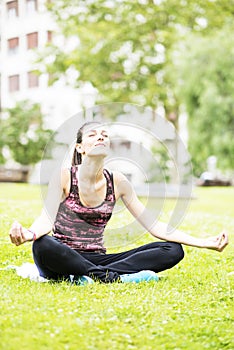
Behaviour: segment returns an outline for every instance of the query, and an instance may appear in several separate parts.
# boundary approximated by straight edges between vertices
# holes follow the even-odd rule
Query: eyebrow
[[[90,129],[92,130],[88,130],[87,133],[94,132],[96,132],[96,129]],[[108,131],[104,129],[100,132],[103,133],[108,133]]]

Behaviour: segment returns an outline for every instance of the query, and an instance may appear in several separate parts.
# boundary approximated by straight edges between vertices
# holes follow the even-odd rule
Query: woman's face
[[[81,144],[78,145],[78,151],[83,154],[81,155],[88,156],[100,156],[104,157],[108,155],[108,153],[110,146],[110,141],[108,129],[106,127],[97,124],[97,126],[95,125],[90,125],[85,128],[83,132],[82,140]]]

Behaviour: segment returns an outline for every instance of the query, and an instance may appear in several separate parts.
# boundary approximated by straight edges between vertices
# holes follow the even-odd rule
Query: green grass
[[[234,188],[196,188],[195,194],[181,228],[196,236],[219,233],[225,226],[230,235],[230,244],[222,254],[212,251],[185,247],[185,258],[179,265],[161,274],[162,278],[158,283],[124,284],[115,284],[105,285],[97,283],[83,287],[70,285],[66,283],[37,283],[20,277],[12,270],[0,270],[0,350],[23,349],[27,350],[50,349],[105,349],[175,350],[184,349],[234,349],[233,334],[233,264]],[[10,264],[20,265],[24,262],[32,262],[31,247],[30,243],[17,247],[11,244],[8,237],[9,228],[14,218],[19,219],[23,225],[28,226],[40,211],[41,206],[40,187],[22,184],[0,184],[1,197],[0,202],[0,247],[0,267],[3,268]],[[152,241],[152,236],[142,235],[138,242],[129,242],[131,246]],[[170,210],[175,204],[169,200],[165,207],[165,218],[169,217]]]

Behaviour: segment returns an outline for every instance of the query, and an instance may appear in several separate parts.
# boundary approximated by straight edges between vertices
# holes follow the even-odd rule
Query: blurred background
[[[234,24],[234,0],[228,0],[81,0],[59,0],[55,1],[35,0],[19,0],[11,1],[1,0],[0,8],[0,181],[40,183],[48,180],[39,176],[42,159],[48,169],[52,169],[54,159],[61,149],[66,151],[69,147],[68,134],[69,119],[73,117],[79,126],[85,121],[99,118],[101,113],[108,121],[118,123],[127,121],[152,131],[165,119],[166,133],[158,136],[158,142],[152,141],[150,151],[156,160],[157,170],[152,164],[152,159],[144,157],[148,183],[158,183],[162,181],[172,184],[176,182],[174,170],[168,152],[183,169],[182,183],[186,183],[186,178],[192,174],[195,184],[227,186],[234,184],[234,48],[233,44]],[[117,148],[121,154],[138,154],[145,146],[147,137],[135,139],[130,137],[131,132],[122,130],[122,139],[117,135],[112,146],[112,153]],[[140,181],[133,164],[123,164],[123,172],[138,186]],[[192,170],[186,166],[190,161],[181,144],[187,148],[191,158]]]

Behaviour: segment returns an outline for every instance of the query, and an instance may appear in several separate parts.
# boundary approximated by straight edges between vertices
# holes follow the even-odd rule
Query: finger
[[[23,243],[25,241],[20,237],[14,237],[12,238],[11,239],[12,243],[13,243],[18,246],[19,245]]]
[[[228,239],[228,235],[229,234],[225,233],[223,235],[223,245],[225,248],[228,244],[229,243]]]
[[[218,245],[220,245],[223,240],[223,234],[221,234],[218,236],[217,243],[218,241]]]
[[[225,242],[228,243],[228,236],[227,232],[224,231],[223,233],[223,237]]]
[[[221,233],[220,236],[221,240],[223,244],[226,243],[224,244],[228,244],[228,235],[225,231]]]
[[[21,224],[19,222],[15,221],[16,222],[12,222],[14,223],[12,224],[10,232],[16,233],[17,232],[21,230]]]
[[[18,222],[15,220],[13,223],[9,233],[12,244],[13,243],[17,245],[21,244],[22,242],[22,225]]]
[[[13,220],[15,221],[12,223],[12,228],[15,228],[21,226],[21,225],[17,220]]]
[[[228,236],[226,232],[222,232],[220,235],[221,240],[219,242],[219,251],[223,251],[223,250],[228,244]]]
[[[21,237],[15,234],[10,234],[10,238],[11,242],[17,245],[19,245],[21,241]]]
[[[14,225],[14,229],[15,228],[17,232],[21,232],[22,230],[22,225],[18,222],[17,221]]]

